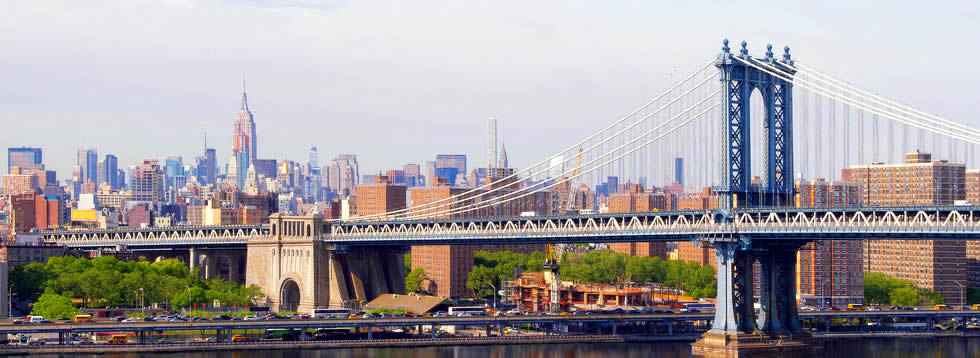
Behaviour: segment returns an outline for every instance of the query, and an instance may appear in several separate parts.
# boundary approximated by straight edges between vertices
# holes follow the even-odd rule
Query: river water
[[[446,357],[460,358],[479,357],[506,358],[517,357],[540,358],[570,358],[574,357],[591,358],[620,357],[630,358],[634,357],[679,358],[691,357],[690,343],[608,343],[604,344],[545,344],[523,345],[472,346],[408,348],[372,348],[304,350],[211,352],[170,354],[142,354],[138,353],[95,355],[49,355],[46,357],[108,357],[129,358],[136,357],[241,358],[264,357],[275,358],[302,358],[325,357],[354,358],[413,358]],[[825,342],[825,351],[815,357],[918,358],[980,358],[980,338],[945,337],[941,338],[906,338],[840,339]]]

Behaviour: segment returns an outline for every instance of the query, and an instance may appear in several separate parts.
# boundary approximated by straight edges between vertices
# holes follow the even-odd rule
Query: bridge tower
[[[794,188],[792,180],[793,166],[792,83],[762,71],[747,63],[761,63],[780,68],[790,74],[796,72],[787,46],[781,60],[775,59],[769,44],[764,58],[751,58],[743,40],[739,55],[731,53],[726,39],[716,62],[723,88],[722,146],[723,150],[721,187],[715,188],[719,194],[719,210],[715,217],[716,221],[729,222],[738,208],[776,207],[793,205]],[[699,238],[715,248],[718,268],[716,311],[712,329],[693,345],[693,353],[700,355],[739,356],[754,349],[790,351],[815,348],[807,343],[808,335],[800,326],[795,298],[797,251],[810,240],[752,241],[736,232],[726,237]],[[757,90],[762,95],[765,114],[762,119],[765,169],[761,186],[751,184],[751,142],[750,96]],[[757,263],[759,268],[759,313],[755,311],[754,267]],[[763,343],[779,340],[778,347]]]
[[[719,194],[719,206],[722,211],[742,207],[779,206],[790,205],[793,201],[793,150],[792,83],[745,64],[743,60],[763,61],[792,74],[796,73],[787,46],[782,60],[773,59],[772,45],[768,45],[766,58],[750,59],[744,40],[739,55],[731,54],[727,38],[716,63],[723,87],[722,91],[723,119],[721,123],[724,143],[720,187],[715,189]],[[751,137],[750,98],[757,89],[763,98],[764,114],[762,120],[764,144],[764,155],[765,171],[761,177],[764,181],[760,187],[752,185],[751,155],[752,149]]]

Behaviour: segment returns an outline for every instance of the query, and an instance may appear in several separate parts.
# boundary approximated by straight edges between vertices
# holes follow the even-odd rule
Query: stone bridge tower
[[[259,285],[267,297],[267,304],[273,311],[289,311],[308,312],[313,308],[334,308],[349,307],[357,309],[365,303],[384,293],[404,293],[404,260],[401,248],[376,246],[346,247],[329,244],[323,240],[329,235],[330,227],[319,215],[299,216],[285,216],[277,213],[270,216],[269,236],[252,239],[248,242],[246,283]]]

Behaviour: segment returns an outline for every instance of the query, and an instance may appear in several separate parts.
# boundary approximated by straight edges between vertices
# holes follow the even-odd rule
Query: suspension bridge
[[[979,130],[905,105],[856,86],[792,58],[788,46],[778,57],[768,45],[763,56],[751,56],[745,42],[734,52],[726,39],[719,55],[643,105],[587,137],[523,169],[489,178],[486,184],[447,197],[388,212],[330,221],[308,218],[297,221],[275,221],[262,233],[274,238],[305,238],[323,245],[332,253],[360,247],[441,244],[561,243],[647,241],[694,241],[715,249],[718,266],[718,301],[712,330],[703,339],[703,349],[727,349],[761,334],[771,337],[803,337],[794,300],[797,250],[813,240],[980,240],[980,206],[954,204],[954,198],[933,198],[929,205],[906,207],[876,207],[865,201],[851,207],[796,208],[794,178],[841,179],[842,171],[858,164],[894,162],[912,150],[925,150],[963,167],[975,167],[973,151],[980,138]],[[616,177],[618,183],[671,185],[669,173],[681,173],[673,179],[689,193],[706,187],[718,195],[718,210],[592,215],[582,214],[571,198],[580,186],[596,187]],[[74,248],[114,244],[141,245],[147,234],[45,233],[45,239]],[[753,310],[753,264],[761,268],[760,312]],[[255,231],[245,230],[224,239],[250,245]],[[193,245],[194,233],[156,233],[154,238],[178,238]],[[286,285],[278,275],[266,283],[279,288],[269,296],[280,296]],[[541,211],[532,216],[515,216],[529,206]],[[306,304],[320,305],[330,300],[309,299]],[[681,169],[680,158],[692,165]],[[918,193],[894,192],[894,197]]]

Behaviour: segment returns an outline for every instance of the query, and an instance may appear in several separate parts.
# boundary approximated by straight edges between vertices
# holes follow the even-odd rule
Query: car
[[[40,321],[37,323],[43,324],[45,324],[56,323],[50,320],[45,319]]]
[[[894,305],[889,308],[891,310],[901,310],[901,307],[896,305]]]
[[[111,319],[115,320],[117,322],[121,322],[127,319],[125,316],[118,316]]]
[[[138,322],[142,321],[141,319],[137,318],[127,318],[120,321],[118,322],[129,323]]]
[[[168,322],[186,322],[187,320],[183,318],[179,317],[173,317],[168,319]]]
[[[259,320],[263,319],[259,317],[254,315],[243,316],[243,320],[249,321],[250,320]]]
[[[221,315],[211,318],[211,320],[216,321],[232,320],[231,319],[232,317],[225,315]]]
[[[146,317],[142,318],[142,321],[147,322],[154,322],[155,320],[154,318],[150,317]]]
[[[15,319],[11,322],[14,324],[24,324],[26,321],[23,319]]]
[[[585,311],[576,311],[571,314],[575,315],[585,315],[588,313]]]
[[[241,317],[239,317],[235,316],[237,317],[232,317],[231,320],[235,321],[239,321],[244,319]]]
[[[308,314],[301,314],[300,316],[299,314],[299,319],[311,319],[312,317]]]
[[[97,323],[97,321],[93,319],[87,319],[85,320],[77,323]]]
[[[235,334],[231,337],[231,341],[234,342],[244,342],[248,339],[247,338],[245,335],[241,334]]]
[[[568,316],[573,315],[572,313],[568,312],[561,312],[560,315],[564,316]]]
[[[686,311],[689,313],[700,313],[701,311],[700,309],[691,307]]]

